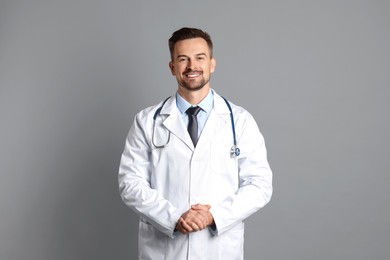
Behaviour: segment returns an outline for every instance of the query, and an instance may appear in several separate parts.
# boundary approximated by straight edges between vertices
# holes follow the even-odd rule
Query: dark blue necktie
[[[188,115],[189,116],[188,131],[192,140],[194,147],[196,146],[198,139],[198,126],[197,115],[200,111],[202,109],[198,106],[194,107],[191,107],[186,110],[186,112]]]

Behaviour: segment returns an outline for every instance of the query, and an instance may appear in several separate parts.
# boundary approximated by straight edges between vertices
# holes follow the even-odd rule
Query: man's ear
[[[169,62],[169,67],[173,76],[175,76],[175,70],[174,65],[172,61]]]
[[[211,60],[210,72],[213,73],[215,70],[216,65],[216,61],[213,57]]]

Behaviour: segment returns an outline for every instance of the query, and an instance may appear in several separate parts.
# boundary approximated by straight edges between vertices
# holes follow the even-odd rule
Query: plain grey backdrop
[[[274,196],[268,205],[246,221],[245,259],[303,260],[308,259],[390,259],[390,253],[390,150],[390,89],[390,2],[384,0],[326,1],[102,1],[0,0],[0,260],[136,259],[138,217],[121,202],[117,185],[117,171],[126,136],[136,112],[161,100],[175,92],[177,85],[168,68],[169,56],[167,41],[173,31],[184,26],[200,27],[209,32],[214,40],[217,66],[211,81],[212,88],[232,101],[247,108],[255,117],[266,140],[270,164],[274,172]]]

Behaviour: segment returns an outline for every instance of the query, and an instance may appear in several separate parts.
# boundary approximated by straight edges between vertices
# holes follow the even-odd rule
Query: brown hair
[[[206,32],[196,28],[192,28],[184,27],[174,32],[168,42],[169,44],[169,48],[171,56],[171,60],[172,59],[174,58],[172,57],[175,44],[179,41],[195,38],[203,38],[207,43],[209,47],[211,58],[213,55],[213,44],[210,35]]]

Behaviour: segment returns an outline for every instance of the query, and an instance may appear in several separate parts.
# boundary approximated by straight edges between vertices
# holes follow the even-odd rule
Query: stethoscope
[[[240,155],[240,150],[237,146],[236,134],[235,129],[234,118],[231,106],[230,105],[226,98],[222,97],[224,100],[230,112],[231,123],[232,129],[233,141],[233,145],[231,149],[230,153],[232,157],[235,157]],[[155,123],[156,119],[166,102],[170,97],[166,98],[168,99],[165,99],[161,106],[156,110],[154,115],[153,118],[153,128],[152,139],[152,143],[154,147],[159,149],[163,148],[169,143],[170,139],[170,131],[167,132],[169,132],[167,140],[165,144],[161,145],[156,145],[154,141],[155,129]]]

